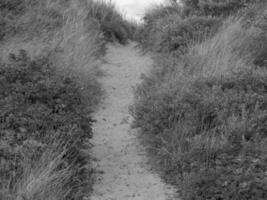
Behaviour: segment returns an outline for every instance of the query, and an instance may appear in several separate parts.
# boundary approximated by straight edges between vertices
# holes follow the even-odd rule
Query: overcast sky
[[[126,17],[135,19],[140,20],[146,9],[152,4],[158,3],[162,3],[167,0],[112,0],[117,6],[121,12],[122,11],[126,16]]]

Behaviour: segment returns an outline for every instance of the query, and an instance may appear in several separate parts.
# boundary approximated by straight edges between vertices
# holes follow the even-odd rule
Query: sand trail
[[[150,57],[146,55],[142,55],[134,47],[134,43],[125,46],[117,45],[109,45],[108,52],[106,58],[107,63],[102,65],[101,69],[105,74],[100,80],[106,93],[105,99],[101,107],[97,112],[94,117],[97,121],[93,128],[94,132],[93,144],[94,146],[92,151],[93,155],[96,159],[94,165],[101,173],[97,174],[98,178],[93,188],[92,200],[171,200],[174,192],[173,188],[167,185],[160,179],[158,175],[152,172],[147,165],[147,160],[144,148],[136,138],[136,130],[131,128],[132,118],[129,113],[129,106],[133,104],[134,98],[134,87],[141,81],[140,77],[142,73],[147,73],[151,67],[152,61]]]

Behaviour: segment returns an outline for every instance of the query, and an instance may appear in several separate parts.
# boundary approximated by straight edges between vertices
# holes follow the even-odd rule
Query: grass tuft
[[[93,121],[91,114],[96,108],[102,95],[101,87],[97,80],[98,68],[100,61],[106,50],[106,40],[109,39],[103,29],[105,21],[98,21],[89,14],[98,3],[93,4],[85,0],[58,0],[54,1],[46,0],[17,0],[13,1],[0,1],[0,47],[1,51],[0,58],[0,142],[0,199],[11,200],[37,200],[82,199],[89,197],[94,179],[90,153]],[[109,9],[109,5],[99,4],[98,9]],[[119,16],[112,7],[113,14]],[[128,40],[124,36],[120,42]]]
[[[105,38],[109,41],[117,41],[123,44],[127,43],[128,39],[132,39],[134,30],[135,28],[135,24],[130,22],[126,20],[122,14],[117,11],[114,4],[110,1],[108,2],[103,0],[101,1],[96,1],[90,0],[92,1],[89,1],[90,6],[88,8],[88,17],[87,15],[88,20],[92,20],[92,18],[95,22],[96,26],[98,26],[104,34]]]
[[[140,128],[142,137],[156,161],[153,165],[164,172],[163,177],[168,181],[176,185],[180,192],[182,198],[186,200],[203,199],[230,199],[234,200],[241,199],[266,199],[266,151],[267,143],[266,126],[267,106],[266,102],[267,94],[267,84],[266,57],[266,27],[262,24],[266,24],[266,3],[255,5],[246,9],[236,16],[230,16],[226,19],[221,20],[218,27],[208,35],[203,34],[197,35],[197,40],[188,37],[189,42],[185,42],[185,51],[176,52],[168,47],[175,42],[166,43],[166,39],[160,40],[158,35],[163,35],[167,38],[172,36],[177,27],[182,30],[181,42],[191,34],[196,34],[196,29],[191,32],[187,29],[193,16],[184,17],[178,13],[168,14],[164,17],[149,23],[145,29],[155,28],[154,34],[148,35],[145,41],[147,46],[154,49],[156,42],[161,41],[156,46],[162,45],[163,50],[157,51],[153,72],[149,77],[145,77],[143,83],[137,88],[135,104],[132,109],[132,114],[134,118],[134,126]],[[196,17],[197,21],[205,22],[208,17]],[[160,25],[164,25],[168,31],[164,32]],[[262,62],[257,62],[260,56]],[[183,22],[187,22],[185,27]]]

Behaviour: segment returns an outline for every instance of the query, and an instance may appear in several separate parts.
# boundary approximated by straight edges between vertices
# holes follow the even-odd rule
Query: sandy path
[[[97,121],[94,127],[94,137],[92,142],[94,143],[93,154],[96,158],[95,167],[104,173],[96,174],[99,178],[94,186],[94,191],[91,200],[167,200],[172,199],[171,196],[173,189],[162,182],[160,178],[149,170],[146,164],[146,160],[145,151],[136,138],[136,130],[130,128],[132,119],[128,111],[129,106],[133,103],[134,98],[133,93],[133,87],[140,83],[140,75],[148,71],[152,62],[148,56],[140,56],[138,52],[134,47],[134,43],[126,46],[110,46],[106,58],[108,63],[103,65],[101,68],[106,75],[100,79],[106,92],[106,98],[101,109],[94,116]]]

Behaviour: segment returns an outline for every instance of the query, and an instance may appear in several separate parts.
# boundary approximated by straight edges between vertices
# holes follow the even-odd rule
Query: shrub
[[[23,199],[32,200],[82,199],[90,194],[93,181],[92,170],[90,165],[91,159],[89,155],[92,133],[91,126],[93,122],[91,115],[99,101],[101,94],[100,85],[96,79],[98,59],[105,54],[105,43],[100,28],[94,25],[94,21],[87,18],[89,3],[83,0],[67,1],[63,0],[49,1],[29,0],[31,1],[13,1],[22,3],[23,10],[19,8],[20,4],[7,1],[0,1],[1,8],[0,26],[5,28],[0,30],[1,43],[0,74],[0,159],[0,199],[15,200]]]
[[[79,199],[83,196],[85,191],[84,184],[92,179],[88,156],[82,152],[88,148],[86,142],[91,138],[92,134],[91,126],[93,121],[90,116],[90,107],[84,103],[81,87],[75,81],[74,77],[64,77],[58,74],[55,68],[47,57],[40,57],[33,60],[29,57],[25,51],[22,49],[18,55],[11,54],[9,64],[1,64],[0,73],[0,83],[1,89],[0,95],[1,113],[0,117],[1,125],[0,133],[1,137],[1,146],[0,153],[1,157],[0,174],[1,178],[0,189],[3,199],[16,199],[20,198],[33,199],[59,199],[59,193],[61,199],[70,199],[74,196]],[[50,187],[49,197],[45,197],[47,191]],[[91,89],[95,89],[93,83]]]
[[[256,4],[261,2],[265,2],[262,0],[214,0],[209,1],[205,0],[182,0],[182,2],[185,6],[185,12],[189,15],[195,15],[216,16],[221,16],[226,17],[235,13],[241,9],[245,8],[251,4]]]
[[[182,2],[185,6],[181,6],[181,3],[173,3],[169,5],[161,5],[147,11],[144,18],[144,25],[139,28],[136,38],[142,44],[145,49],[160,53],[173,53],[177,55],[185,54],[190,46],[191,46],[197,42],[200,42],[214,35],[222,24],[223,20],[230,15],[234,14],[237,15],[241,13],[249,14],[248,8],[250,10],[253,4],[255,8],[249,13],[256,13],[256,9],[262,10],[264,6],[264,1],[259,0],[255,1],[246,0],[242,1],[230,0],[232,1],[223,1],[190,0],[186,0]]]
[[[14,18],[15,18],[19,16],[25,9],[25,5],[24,7],[23,1],[19,0],[9,1],[2,1],[4,0],[0,1],[0,13],[1,11],[0,18],[0,41],[4,39],[4,37],[5,37],[10,34],[12,35],[16,32],[16,28],[14,22],[13,24]]]
[[[258,24],[266,24],[262,10],[247,22],[248,18],[229,18],[213,37],[209,37],[191,46],[183,56],[165,55],[159,56],[155,63],[155,68],[151,76],[145,78],[142,84],[136,91],[136,101],[132,111],[135,120],[134,126],[139,127],[150,147],[156,151],[156,156],[165,174],[165,178],[173,183],[178,184],[181,189],[181,195],[184,200],[229,199],[235,200],[240,199],[266,199],[266,149],[267,143],[266,126],[267,106],[266,102],[267,76],[266,68],[253,65],[255,57],[265,51],[266,29]]]
[[[213,35],[217,30],[221,24],[221,20],[216,18],[206,17],[199,17],[195,16],[183,19],[177,14],[171,14],[152,22],[154,23],[145,25],[145,31],[147,32],[145,40],[147,42],[143,45],[151,50],[162,53],[177,52],[180,54],[186,53],[189,47],[193,44]]]
[[[11,1],[1,0],[0,2],[0,6],[1,14],[2,16],[11,15],[9,14],[14,15],[18,15],[25,11],[26,6],[24,1],[22,0],[15,0]]]
[[[145,49],[151,50],[158,53],[173,53],[177,55],[185,54],[190,46],[207,38],[213,36],[221,25],[222,19],[217,17],[203,16],[191,15],[187,15],[184,8],[179,4],[173,3],[170,5],[164,6],[164,5],[155,7],[152,9],[147,11],[144,18],[144,24],[139,30],[137,38],[141,43]]]
[[[61,28],[63,24],[63,13],[49,5],[47,1],[25,1],[17,0],[15,1],[1,1],[0,7],[1,13],[0,19],[1,23],[0,22],[1,29],[0,36],[0,40],[11,38],[16,35],[28,38],[39,37],[42,35],[46,35],[50,33]]]
[[[100,28],[104,34],[106,39],[109,41],[113,41],[116,40],[121,43],[124,44],[126,43],[128,39],[132,38],[132,33],[130,30],[133,28],[131,23],[127,22],[120,13],[116,10],[115,6],[112,2],[98,1],[89,1],[90,4],[88,8],[88,17],[87,15],[88,20],[96,19],[99,24]]]
[[[153,23],[153,21],[156,21],[169,15],[175,14],[182,15],[182,11],[181,7],[176,4],[172,4],[170,5],[159,5],[152,7],[152,9],[146,11],[144,18],[144,22],[147,24]]]

